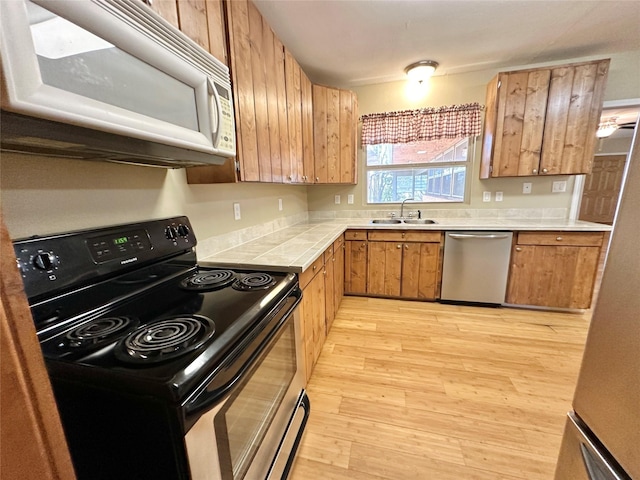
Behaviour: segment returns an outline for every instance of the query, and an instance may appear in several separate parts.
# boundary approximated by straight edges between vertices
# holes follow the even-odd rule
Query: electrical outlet
[[[283,210],[283,202],[281,198],[279,198],[278,201],[278,210],[281,211]]]
[[[486,191],[484,192],[483,193],[483,202],[490,202],[491,200],[491,193],[490,191]]]
[[[525,194],[531,194],[532,190],[532,183],[528,182],[524,182],[523,185],[522,193]]]
[[[354,195],[352,194],[348,194],[348,204],[353,204],[354,202]]]
[[[341,202],[341,197],[340,195],[336,195],[335,194],[334,199],[335,204],[340,204]]]
[[[495,194],[495,201],[498,202],[502,202],[503,200],[503,192],[499,191],[498,190]]]
[[[234,203],[233,206],[234,212],[234,216],[235,220],[240,220],[241,218],[240,204],[238,203]]]
[[[554,181],[552,185],[552,193],[557,193],[566,192],[567,185],[567,181]]]

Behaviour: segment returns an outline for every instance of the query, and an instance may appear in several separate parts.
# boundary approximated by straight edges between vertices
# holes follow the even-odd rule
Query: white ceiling
[[[479,0],[252,0],[278,36],[293,54],[312,81],[345,88],[404,79],[404,66],[419,60],[434,60],[440,63],[436,76],[488,69],[499,69],[576,58],[640,50],[640,0],[557,0],[553,1]]]

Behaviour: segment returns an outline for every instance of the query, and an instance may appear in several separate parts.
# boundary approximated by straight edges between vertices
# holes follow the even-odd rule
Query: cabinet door
[[[295,183],[304,183],[304,164],[302,134],[302,110],[301,73],[300,66],[290,52],[285,47],[285,81],[287,108],[289,143],[289,151],[292,181]]]
[[[315,275],[308,285],[303,291],[303,299],[301,303],[301,311],[303,327],[306,368],[306,376],[308,381],[322,349],[326,336],[325,311],[325,288],[324,275],[320,273]]]
[[[177,2],[179,25],[180,23],[180,30],[188,36],[205,50],[210,51],[208,31],[207,6],[205,0],[182,0]]]
[[[505,73],[499,75],[498,111],[494,153],[492,177],[507,176],[530,175],[537,174],[540,162],[548,92],[551,71],[546,69],[532,71]]]
[[[323,272],[325,280],[325,316],[326,334],[330,329],[335,317],[335,255],[332,255],[325,263]]]
[[[590,173],[592,165],[596,139],[595,133],[600,119],[609,63],[609,59],[582,64],[563,66],[552,68],[544,133],[542,144],[542,155],[539,172],[543,174],[569,174]]]
[[[408,298],[427,299],[433,299],[437,298],[440,268],[440,244],[432,243],[405,243],[403,246],[402,269],[401,295]]]
[[[368,268],[367,291],[371,295],[400,296],[401,290],[402,243],[390,242],[380,242],[374,241],[368,243]]]
[[[598,261],[601,247],[573,246],[524,245],[516,245],[513,253],[507,295],[507,303],[565,308],[585,309],[590,307],[595,278],[597,273]]]
[[[313,96],[312,91],[312,83],[301,68],[300,71],[301,105],[302,149],[302,155],[303,175],[307,183],[317,183],[317,179],[314,178],[315,172],[314,132]]]
[[[345,247],[344,238],[342,237],[334,242],[334,255],[333,259],[334,265],[334,307],[336,315],[340,305],[344,294],[345,264]],[[329,325],[327,330],[329,330]]]
[[[356,96],[351,91],[317,85],[313,85],[314,146],[315,158],[315,183],[356,183],[356,133],[357,129]]]
[[[145,2],[150,8],[175,27],[179,29],[178,11],[177,0],[157,0],[152,2]]]
[[[345,277],[344,288],[345,293],[354,294],[363,294],[367,293],[367,240],[350,240],[345,242],[345,266],[344,273]],[[351,235],[358,236],[362,235],[361,231],[351,232]]]

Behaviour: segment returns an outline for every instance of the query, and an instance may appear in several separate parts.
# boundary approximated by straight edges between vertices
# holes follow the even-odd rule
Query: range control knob
[[[50,270],[57,265],[57,258],[50,252],[42,252],[35,255],[32,260],[32,263],[36,269],[45,271]]]
[[[166,238],[172,240],[176,238],[177,234],[177,230],[175,227],[171,226],[167,226],[165,229],[165,234]]]
[[[181,224],[177,227],[177,229],[178,235],[182,237],[187,237],[190,233],[190,229],[187,225]]]

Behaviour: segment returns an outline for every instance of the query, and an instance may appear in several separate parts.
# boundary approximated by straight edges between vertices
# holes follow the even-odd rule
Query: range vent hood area
[[[46,0],[1,0],[0,5],[0,42],[2,82],[0,148],[4,151],[77,159],[98,160],[173,168],[224,163],[236,155],[235,127],[229,68],[138,0],[87,0],[75,2],[53,2]]]
[[[168,168],[178,168],[217,164],[223,164],[227,158],[215,155],[148,141],[51,121],[2,111],[0,115],[1,151],[86,160],[107,161]]]

